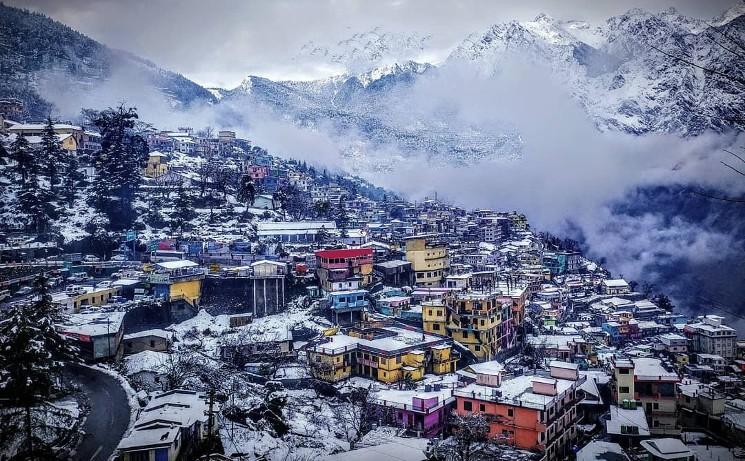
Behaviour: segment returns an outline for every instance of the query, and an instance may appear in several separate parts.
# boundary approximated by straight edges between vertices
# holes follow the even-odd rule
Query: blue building
[[[350,290],[348,291],[340,291],[330,292],[327,297],[328,307],[331,312],[331,319],[334,324],[342,324],[351,325],[363,319],[363,314],[369,307],[368,290]]]

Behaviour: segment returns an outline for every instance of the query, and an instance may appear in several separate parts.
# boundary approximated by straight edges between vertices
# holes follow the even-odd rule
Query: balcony
[[[348,310],[363,309],[369,306],[369,300],[360,300],[358,301],[336,302],[332,302],[331,309],[337,311]]]

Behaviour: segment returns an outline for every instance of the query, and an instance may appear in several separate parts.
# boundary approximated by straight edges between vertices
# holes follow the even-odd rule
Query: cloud
[[[275,79],[318,78],[339,72],[337,67],[329,66],[326,60],[295,62],[298,51],[310,41],[328,47],[346,39],[356,33],[381,27],[389,34],[409,34],[415,31],[421,36],[428,36],[426,51],[436,56],[451,48],[470,33],[483,31],[491,24],[512,20],[530,20],[540,13],[546,13],[561,19],[578,19],[598,22],[636,6],[658,12],[674,5],[681,13],[709,19],[735,3],[731,0],[632,0],[621,2],[613,0],[567,0],[559,2],[546,0],[501,1],[459,0],[442,1],[420,0],[339,1],[333,0],[254,0],[220,0],[207,4],[199,0],[186,0],[175,3],[164,0],[9,0],[9,4],[42,12],[112,47],[129,51],[158,63],[165,68],[181,73],[206,86],[236,87],[248,73]],[[411,55],[400,57],[410,59],[422,53],[411,48]]]

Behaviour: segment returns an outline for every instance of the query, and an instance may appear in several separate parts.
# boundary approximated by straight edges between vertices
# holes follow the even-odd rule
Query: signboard
[[[72,332],[66,332],[62,332],[63,335],[77,340],[81,342],[91,342],[91,337],[88,335],[81,334]]]
[[[136,240],[137,236],[137,235],[136,231],[132,230],[130,230],[126,232],[126,241],[129,242]]]

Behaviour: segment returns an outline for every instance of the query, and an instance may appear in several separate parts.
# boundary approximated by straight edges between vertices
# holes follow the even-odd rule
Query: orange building
[[[489,435],[517,448],[542,452],[546,460],[565,459],[571,452],[571,447],[577,436],[576,426],[582,418],[577,406],[584,394],[579,388],[586,378],[580,377],[577,365],[565,362],[553,361],[550,365],[550,373],[503,378],[503,368],[494,362],[472,365],[471,370],[476,376],[475,382],[454,391],[457,414],[463,416],[476,413],[483,413],[489,423]]]

